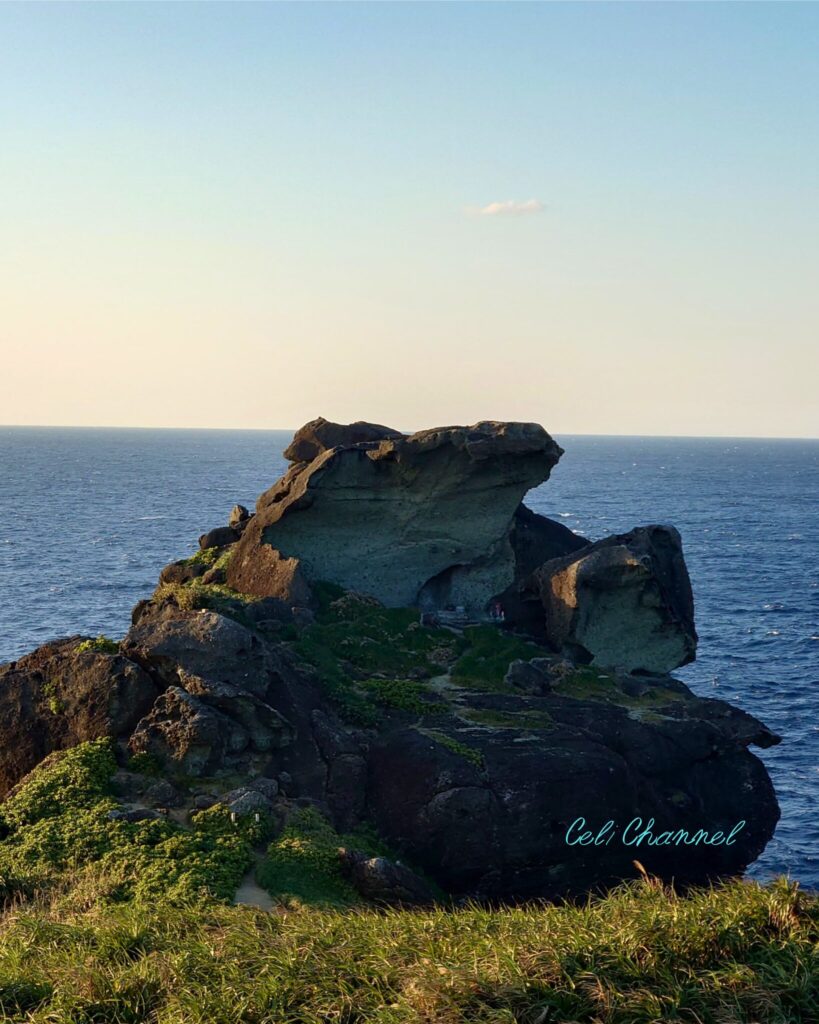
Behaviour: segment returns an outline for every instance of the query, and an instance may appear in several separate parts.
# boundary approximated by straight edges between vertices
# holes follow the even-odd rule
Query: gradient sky
[[[371,419],[406,429],[487,418],[537,420],[554,432],[818,436],[819,427],[819,4],[484,4],[160,4],[2,4],[0,13],[0,423],[291,428],[319,414],[336,420]]]

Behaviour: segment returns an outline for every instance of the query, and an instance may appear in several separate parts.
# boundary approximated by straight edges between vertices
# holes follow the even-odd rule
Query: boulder
[[[241,504],[237,504],[233,508],[230,514],[228,524],[231,529],[241,529],[249,519],[251,515],[247,508]]]
[[[612,666],[627,671],[663,673],[693,661],[697,643],[692,592],[678,531],[668,526],[646,526],[587,546],[570,555],[549,561],[534,571],[525,588],[539,598],[543,611],[543,627],[546,640],[554,650],[567,652],[577,659],[599,666]]]
[[[200,549],[206,549],[214,547],[222,547],[230,545],[236,542],[239,537],[239,532],[230,526],[223,526],[214,528],[200,536],[199,541]]]
[[[280,552],[266,543],[251,540],[247,543],[239,545],[226,571],[226,580],[233,589],[241,593],[277,599],[289,607],[306,607],[313,601],[312,592],[299,558],[282,556]],[[252,530],[247,530],[247,537],[251,536]]]
[[[261,696],[266,693],[271,680],[271,672],[275,674],[281,663],[276,653],[252,631],[232,619],[209,610],[188,612],[177,609],[175,614],[157,621],[140,622],[131,628],[122,641],[122,649],[130,659],[142,665],[166,685],[180,685],[180,672],[189,676],[215,680]]]
[[[515,580],[515,553],[510,540],[510,527],[525,491],[547,479],[563,451],[538,424],[486,422],[469,427],[447,427],[354,444],[343,436],[340,443],[318,453],[310,462],[300,461],[257,502],[256,514],[244,532],[226,572],[229,587],[246,593],[280,597],[278,577],[288,560],[298,560],[298,572],[308,581],[330,580],[350,590],[372,595],[388,606],[462,606],[482,613],[492,597],[506,590]],[[300,446],[291,455],[305,456],[314,451]]]
[[[768,747],[780,739],[750,716],[719,701],[701,700],[676,680],[649,681],[642,700],[629,695],[622,679],[597,677],[593,683],[585,675],[594,670],[575,670],[580,675],[562,681],[552,693],[525,697],[509,693],[463,695],[455,716],[438,716],[428,724],[395,720],[372,741],[368,763],[367,814],[389,845],[454,895],[488,901],[562,897],[638,876],[632,860],[639,859],[650,873],[685,884],[741,873],[763,850],[780,816],[775,796],[763,764],[746,749],[750,743]],[[622,841],[623,829],[635,819],[656,820],[655,834],[670,830],[728,832],[742,820],[746,820],[733,845],[629,846]],[[566,841],[571,824],[581,817],[595,834],[611,819],[618,830],[612,842],[584,847]]]
[[[360,851],[341,848],[338,852],[341,873],[365,899],[375,903],[391,906],[426,906],[435,902],[435,895],[431,887],[416,873],[401,863],[382,856],[372,857]]]
[[[553,673],[554,663],[548,658],[535,658],[528,661],[522,660],[515,660],[509,666],[504,678],[504,684],[523,693],[528,693],[538,695],[547,693],[553,688]]]
[[[105,736],[127,734],[150,708],[158,693],[157,685],[141,667],[122,655],[77,650],[84,637],[76,636],[46,644],[15,662],[0,666],[0,796],[51,752]]]
[[[245,817],[257,814],[269,814],[273,811],[272,803],[261,793],[254,789],[243,787],[228,794],[221,801],[226,804],[229,811],[240,817]]]
[[[194,579],[205,575],[208,566],[201,562],[191,562],[187,560],[179,560],[163,567],[158,578],[160,584],[184,584]]]
[[[170,686],[160,695],[149,714],[139,722],[130,738],[128,746],[132,754],[150,754],[165,767],[194,777],[211,774],[225,765],[228,754],[242,753],[249,744],[249,736],[243,727],[177,686]]]
[[[372,442],[390,439],[398,439],[404,436],[401,432],[385,426],[361,421],[345,425],[334,423],[320,417],[307,423],[296,432],[292,441],[284,452],[284,456],[288,461],[298,463],[309,462],[325,452],[337,447],[347,447],[364,442]]]

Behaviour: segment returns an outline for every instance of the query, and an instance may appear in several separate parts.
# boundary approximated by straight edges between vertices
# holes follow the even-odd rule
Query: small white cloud
[[[483,207],[471,207],[466,209],[468,213],[478,216],[516,216],[541,212],[544,208],[544,204],[535,198],[524,201],[507,200],[493,202]]]

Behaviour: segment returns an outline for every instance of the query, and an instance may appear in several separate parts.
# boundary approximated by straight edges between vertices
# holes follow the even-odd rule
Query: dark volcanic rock
[[[637,875],[632,860],[639,859],[650,873],[689,884],[740,872],[759,855],[772,833],[780,812],[763,764],[745,749],[750,741],[766,746],[779,741],[759,722],[721,702],[698,700],[685,689],[650,688],[655,696],[642,703],[629,697],[613,679],[595,697],[558,691],[542,698],[472,694],[458,710],[479,709],[484,723],[495,718],[498,724],[467,727],[462,719],[438,720],[430,733],[409,725],[385,731],[373,743],[369,760],[368,813],[388,841],[452,893],[485,899],[521,899],[578,893]],[[645,825],[655,818],[654,835],[669,830],[728,832],[743,818],[746,823],[731,846],[628,846],[620,840],[623,829],[639,817]],[[568,828],[581,816],[595,833],[612,819],[619,833],[611,843],[596,846],[568,845]],[[442,734],[473,753],[468,757],[439,740]],[[601,696],[610,685],[612,700]]]
[[[547,562],[534,572],[527,586],[539,597],[543,607],[545,638],[554,650],[564,650],[592,664],[616,667],[626,671],[666,672],[694,660],[697,642],[692,593],[678,532],[669,526],[647,526],[591,544],[566,557]]]
[[[152,705],[158,693],[155,683],[140,667],[119,654],[112,655],[92,651],[78,652],[77,647],[85,638],[78,636],[46,644],[15,662],[0,666],[0,794],[4,793],[51,752],[108,735],[127,734]]]
[[[200,536],[199,541],[199,545],[201,549],[207,549],[213,547],[224,547],[232,544],[236,542],[240,536],[239,531],[230,526],[225,526],[221,527],[217,527]]]
[[[376,903],[397,906],[418,906],[429,905],[435,902],[435,897],[431,888],[420,876],[402,864],[384,857],[371,857],[359,851],[343,849],[338,850],[341,872],[364,898]]]
[[[245,506],[238,504],[233,507],[229,517],[229,527],[235,530],[244,528],[251,515]]]
[[[258,501],[256,515],[245,531],[228,568],[227,581],[232,588],[245,593],[281,596],[263,577],[279,575],[282,559],[299,559],[299,569],[309,581],[330,580],[350,590],[371,594],[388,606],[453,604],[483,612],[490,599],[510,586],[515,578],[515,554],[509,536],[511,522],[526,490],[546,480],[563,451],[537,424],[484,422],[470,427],[446,427],[374,442],[366,442],[324,450],[309,463],[299,462]]]
[[[319,417],[300,428],[295,434],[292,442],[284,452],[284,456],[288,461],[298,463],[309,462],[328,450],[338,447],[347,447],[364,442],[373,442],[390,439],[398,439],[404,437],[402,433],[386,426],[360,421],[346,425],[331,422]]]

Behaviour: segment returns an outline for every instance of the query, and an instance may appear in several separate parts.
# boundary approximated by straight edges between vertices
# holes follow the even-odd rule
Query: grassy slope
[[[647,884],[632,885],[587,906],[491,911],[471,908],[450,912],[319,911],[308,908],[276,914],[210,903],[186,906],[132,901],[122,904],[101,903],[87,887],[65,905],[8,910],[0,928],[0,1001],[6,1019],[45,1022],[111,1021],[206,1022],[488,1022],[606,1021],[627,1024],[656,1021],[743,1022],[813,1021],[819,1019],[819,981],[815,961],[819,922],[818,906],[783,884],[767,889],[741,883],[679,899]]]

